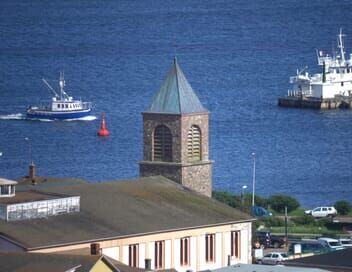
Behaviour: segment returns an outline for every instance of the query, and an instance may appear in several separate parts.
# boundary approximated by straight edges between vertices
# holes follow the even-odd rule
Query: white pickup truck
[[[335,208],[333,207],[329,207],[325,206],[327,207],[318,207],[312,210],[307,210],[306,209],[305,214],[309,214],[316,218],[331,217],[332,217],[336,216],[337,212]]]

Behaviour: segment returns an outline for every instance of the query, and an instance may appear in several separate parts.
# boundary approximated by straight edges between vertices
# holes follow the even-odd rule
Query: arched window
[[[154,160],[157,161],[172,161],[172,136],[171,132],[169,128],[163,125],[162,125],[155,127],[154,136]]]
[[[193,125],[189,130],[188,132],[187,145],[187,155],[188,161],[200,161],[201,159],[201,134],[200,130],[197,126]]]

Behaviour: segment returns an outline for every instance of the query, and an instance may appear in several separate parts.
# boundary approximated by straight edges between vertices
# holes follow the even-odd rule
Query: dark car
[[[253,206],[251,209],[251,215],[257,217],[273,216],[272,215],[272,213],[267,210],[263,207],[259,206]]]
[[[271,236],[270,232],[262,231],[257,231],[256,233],[255,231],[254,239],[253,239],[255,247],[258,247],[258,242],[260,247],[268,248],[269,247],[279,248],[283,246],[285,243],[285,238],[280,236],[272,235]]]

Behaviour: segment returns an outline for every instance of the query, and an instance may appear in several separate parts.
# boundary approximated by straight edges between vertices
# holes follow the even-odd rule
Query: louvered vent
[[[157,161],[172,161],[172,137],[171,132],[169,128],[163,125],[156,127],[154,134],[154,160]]]
[[[193,125],[189,130],[188,132],[187,147],[187,155],[188,161],[200,161],[201,159],[201,135],[200,130],[198,127]]]

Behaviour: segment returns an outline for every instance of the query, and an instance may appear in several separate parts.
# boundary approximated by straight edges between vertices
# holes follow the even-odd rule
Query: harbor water
[[[349,1],[318,0],[230,1],[192,0],[174,1],[164,0],[142,1],[120,0],[102,1],[84,0],[60,1],[19,1],[2,0],[0,4],[0,133],[0,177],[13,179],[26,175],[30,159],[36,163],[38,175],[83,178],[92,182],[138,178],[138,163],[142,158],[142,112],[147,109],[168,71],[175,55],[188,80],[204,105],[210,112],[210,158],[215,161],[213,168],[213,188],[239,194],[244,184],[248,193],[252,191],[253,151],[256,155],[256,193],[263,196],[282,193],[295,196],[305,208],[331,204],[340,199],[352,200],[352,110],[317,110],[281,108],[277,106],[277,98],[286,94],[289,87],[289,77],[296,74],[296,70],[308,66],[309,72],[318,72],[315,49],[330,51],[340,27],[346,35],[346,48],[349,54],[352,47],[352,28],[350,21],[352,6]],[[50,98],[51,93],[42,82],[42,78],[56,80],[60,71],[65,71],[66,90],[74,96],[94,103],[93,116],[80,121],[53,122],[23,120],[26,107]],[[96,136],[101,112],[105,112],[110,136],[103,139]]]

